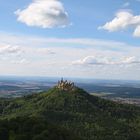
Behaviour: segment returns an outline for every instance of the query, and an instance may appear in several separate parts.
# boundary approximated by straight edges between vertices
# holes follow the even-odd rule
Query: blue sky
[[[25,0],[19,1],[13,0],[11,4],[9,1],[0,1],[0,8],[1,9],[0,16],[1,21],[0,24],[0,75],[14,75],[57,76],[93,78],[110,79],[129,79],[140,80],[140,57],[139,53],[140,51],[140,11],[139,9],[140,1],[136,0],[110,0],[106,1],[96,0],[91,0],[85,1],[77,0],[73,2],[70,0]]]

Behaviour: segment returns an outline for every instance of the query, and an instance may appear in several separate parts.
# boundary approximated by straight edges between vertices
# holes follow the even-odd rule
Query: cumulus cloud
[[[0,45],[0,54],[18,54],[22,52],[22,51],[19,46],[15,46],[11,45],[7,44],[9,45]]]
[[[0,62],[2,62],[2,61],[6,63],[8,62],[14,64],[24,64],[28,62],[24,57],[23,59],[22,55],[25,53],[23,48],[19,46],[15,45],[7,44],[0,44]]]
[[[21,45],[21,46],[9,44],[0,44],[0,62],[16,64],[28,64],[32,61],[36,61],[36,57],[40,58],[38,59],[46,58],[47,56],[55,54],[55,50],[54,52],[52,49],[40,47],[32,47],[26,46],[26,47]]]
[[[88,56],[83,59],[79,60],[73,62],[72,64],[77,65],[123,65],[132,64],[136,64],[140,63],[140,59],[137,59],[137,58],[133,56],[129,57],[125,57],[121,58],[120,59],[111,57],[99,56]]]
[[[62,3],[58,0],[32,0],[34,1],[30,4],[24,9],[23,10],[19,9],[14,13],[18,16],[17,20],[24,23],[29,26],[37,26],[43,28],[63,27],[69,25],[68,13],[65,10]]]
[[[19,34],[15,35],[8,33],[0,33],[0,46],[7,46],[9,43],[11,47],[18,46],[19,50],[22,50],[22,53],[19,55],[15,55],[16,53],[9,54],[5,53],[8,51],[1,51],[0,58],[0,73],[4,74],[27,75],[35,75],[42,76],[46,75],[53,76],[57,76],[64,75],[62,76],[80,77],[108,78],[121,78],[126,79],[130,78],[135,79],[140,79],[139,73],[140,67],[139,59],[140,46],[131,45],[127,43],[123,42],[118,42],[109,40],[105,40],[93,38],[66,38],[68,39],[60,38],[52,38],[32,36],[19,35]],[[88,61],[88,64],[85,63]]]
[[[113,20],[108,22],[103,26],[99,27],[99,29],[102,29],[107,30],[111,32],[113,32],[126,29],[127,28],[131,27],[135,28],[135,30],[133,34],[136,37],[140,37],[140,15],[135,15],[137,16],[133,15],[130,11],[119,11],[116,15],[116,16]]]

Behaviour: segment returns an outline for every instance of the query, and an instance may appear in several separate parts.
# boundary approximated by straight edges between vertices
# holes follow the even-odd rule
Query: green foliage
[[[140,140],[140,108],[135,106],[129,105],[124,105],[105,100],[94,96],[90,95],[83,90],[79,88],[75,87],[75,89],[70,91],[63,91],[54,87],[46,93],[42,93],[28,96],[21,98],[14,99],[0,100],[0,140],[47,140],[109,140],[107,139],[116,140]]]

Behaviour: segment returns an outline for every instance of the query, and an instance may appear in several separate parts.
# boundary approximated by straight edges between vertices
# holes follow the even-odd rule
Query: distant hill
[[[125,105],[116,103],[93,96],[89,94],[82,89],[75,87],[70,90],[63,90],[55,87],[47,92],[26,96],[21,98],[11,99],[0,99],[0,140],[109,140],[140,140],[140,108],[135,106],[129,105]]]

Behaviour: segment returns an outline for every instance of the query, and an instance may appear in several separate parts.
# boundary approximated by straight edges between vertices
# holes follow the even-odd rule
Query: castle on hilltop
[[[64,82],[63,77],[59,82],[58,80],[57,88],[62,90],[67,91],[73,90],[75,86],[73,82],[68,82],[66,79]]]

